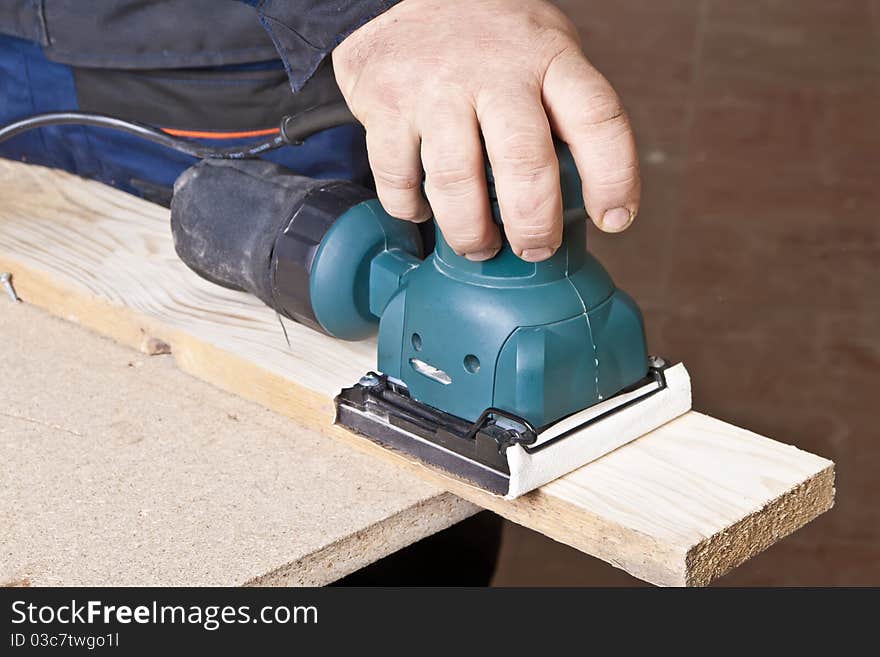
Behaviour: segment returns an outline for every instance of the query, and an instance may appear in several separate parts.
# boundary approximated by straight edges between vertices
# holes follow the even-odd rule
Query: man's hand
[[[596,224],[607,232],[620,232],[630,224],[638,209],[640,189],[637,153],[628,119],[613,88],[583,55],[575,28],[557,8],[542,0],[404,0],[350,35],[332,52],[336,76],[347,103],[366,128],[369,157],[381,203],[391,216],[418,222],[433,214],[451,248],[475,261],[492,258],[501,246],[499,231],[492,221],[486,188],[480,132],[484,138],[493,171],[505,231],[514,251],[526,261],[542,261],[560,247],[562,232],[559,175],[551,133],[568,143],[582,178],[586,208]],[[430,206],[421,194],[422,170]]]

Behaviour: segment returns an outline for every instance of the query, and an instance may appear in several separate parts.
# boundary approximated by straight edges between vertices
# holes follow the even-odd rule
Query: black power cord
[[[327,105],[313,107],[293,115],[286,116],[281,120],[280,133],[286,143],[293,145],[301,145],[306,138],[328,128],[359,123],[343,100]]]
[[[193,141],[172,136],[150,125],[101,114],[72,111],[44,113],[31,116],[0,127],[0,143],[29,130],[55,125],[85,125],[118,130],[200,159],[253,159],[287,144],[300,146],[307,137],[323,130],[343,125],[358,123],[343,101],[329,105],[311,108],[295,115],[284,116],[279,127],[279,133],[270,139],[245,146],[226,148],[215,148]]]

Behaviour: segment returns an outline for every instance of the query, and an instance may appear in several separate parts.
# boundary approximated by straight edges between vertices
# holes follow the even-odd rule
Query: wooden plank
[[[374,341],[345,344],[288,322],[291,346],[287,347],[274,313],[249,296],[213,286],[189,272],[173,253],[166,210],[95,183],[82,181],[62,173],[8,162],[0,165],[0,267],[13,272],[19,294],[26,300],[129,345],[138,346],[153,337],[170,344],[179,367],[204,380],[258,402],[358,448],[382,456],[472,502],[622,568],[643,580],[662,585],[705,585],[833,506],[835,469],[830,461],[693,412],[514,502],[508,502],[391,453],[332,424],[332,396],[374,366]]]
[[[382,460],[356,452],[312,430],[293,425],[289,419],[182,373],[167,356],[144,356],[28,304],[5,304],[0,298],[0,372],[0,480],[4,492],[0,498],[0,585],[17,582],[33,585],[170,585],[326,584],[471,515],[477,507]]]

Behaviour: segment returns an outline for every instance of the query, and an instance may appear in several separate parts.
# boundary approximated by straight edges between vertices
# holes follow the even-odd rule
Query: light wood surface
[[[390,461],[478,505],[609,562],[642,579],[660,585],[705,585],[833,506],[834,471],[832,462],[693,411],[593,463],[510,503],[387,451],[332,424],[334,394],[375,366],[374,341],[346,344],[287,321],[291,345],[287,345],[274,313],[252,297],[213,286],[189,271],[174,255],[166,210],[98,184],[40,168],[0,162],[0,269],[12,271],[21,298],[128,345],[143,348],[151,338],[167,342],[178,365],[195,376],[296,419],[301,423]]]
[[[0,297],[0,400],[0,584],[91,586],[102,585],[158,585],[327,584],[466,517],[479,508],[376,457],[359,453],[316,432],[294,425],[290,419],[181,373],[170,357],[143,355],[27,304],[5,303]]]

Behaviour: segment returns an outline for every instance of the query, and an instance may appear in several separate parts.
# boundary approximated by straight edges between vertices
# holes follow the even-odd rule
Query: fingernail
[[[608,232],[620,232],[629,226],[636,215],[626,208],[620,207],[606,211],[602,219],[601,228]]]
[[[547,247],[540,247],[542,248],[527,249],[523,250],[520,256],[523,260],[530,262],[537,262],[545,260],[552,256],[554,252],[554,250]]]
[[[500,249],[498,248],[492,248],[464,254],[465,258],[475,262],[488,260],[492,258],[497,254]]]

